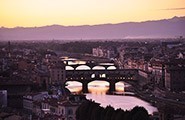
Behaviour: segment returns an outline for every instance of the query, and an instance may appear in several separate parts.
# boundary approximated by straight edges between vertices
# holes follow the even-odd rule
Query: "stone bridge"
[[[110,70],[106,69],[102,70],[95,70],[91,69],[89,70],[66,70],[66,82],[69,81],[77,81],[82,83],[82,91],[85,93],[89,92],[88,91],[88,83],[89,83],[95,80],[100,80],[109,82],[109,91],[110,93],[114,91],[115,91],[115,83],[119,82],[120,81],[137,81],[138,75],[138,70],[136,69],[120,69]]]

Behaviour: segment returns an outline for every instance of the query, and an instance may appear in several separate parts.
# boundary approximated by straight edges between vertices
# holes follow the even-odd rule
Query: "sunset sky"
[[[9,27],[13,27],[22,26],[27,27],[42,26],[56,24],[68,26],[71,25],[91,25],[109,23],[116,23],[134,21],[139,22],[137,21],[156,20],[167,18],[171,18],[175,16],[185,16],[185,0],[0,0],[0,26]]]

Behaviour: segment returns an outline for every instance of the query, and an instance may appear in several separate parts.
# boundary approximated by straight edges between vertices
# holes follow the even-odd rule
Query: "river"
[[[139,98],[134,96],[116,95],[107,95],[106,92],[108,91],[109,87],[109,83],[105,81],[100,81],[96,80],[88,84],[88,89],[89,93],[87,94],[86,95],[87,99],[91,99],[101,104],[101,106],[105,107],[109,105],[110,105],[116,109],[120,108],[125,110],[129,110],[135,107],[136,106],[142,106],[147,110],[149,114],[151,114],[158,111],[156,107],[153,106],[149,103]],[[67,82],[68,86],[67,87],[71,92],[75,92],[77,93],[81,92],[82,88],[82,84],[74,81],[75,82]],[[118,82],[117,84],[116,82],[116,92],[123,93],[127,91],[125,89],[130,87],[130,85],[122,82]],[[78,69],[84,70],[89,68],[85,66],[80,66],[82,67],[78,67]],[[78,61],[78,65],[80,63],[84,64],[84,61]],[[95,69],[102,69],[104,68],[98,67]],[[72,68],[68,66],[66,69],[70,69]],[[71,64],[76,64],[73,62],[71,62]],[[114,67],[110,69],[115,69]]]

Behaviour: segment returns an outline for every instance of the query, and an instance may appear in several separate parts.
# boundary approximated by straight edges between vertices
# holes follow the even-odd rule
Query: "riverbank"
[[[111,95],[122,96],[133,96],[145,101],[151,104],[152,106],[157,107],[156,103],[158,103],[154,100],[153,100],[148,96],[143,95],[138,93],[128,92],[115,92],[111,93],[107,93],[107,95]]]

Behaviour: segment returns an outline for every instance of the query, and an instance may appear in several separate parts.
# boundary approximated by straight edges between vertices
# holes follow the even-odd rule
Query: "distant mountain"
[[[67,26],[55,25],[39,27],[25,27],[7,28],[1,27],[0,30],[0,40],[50,40],[55,39],[59,40],[72,39],[70,40],[77,39],[104,39],[135,38],[164,38],[170,37],[185,36],[185,17],[172,17],[174,18],[153,21],[137,22],[128,22],[116,24],[107,24],[95,25],[89,26],[91,25],[77,26]]]

